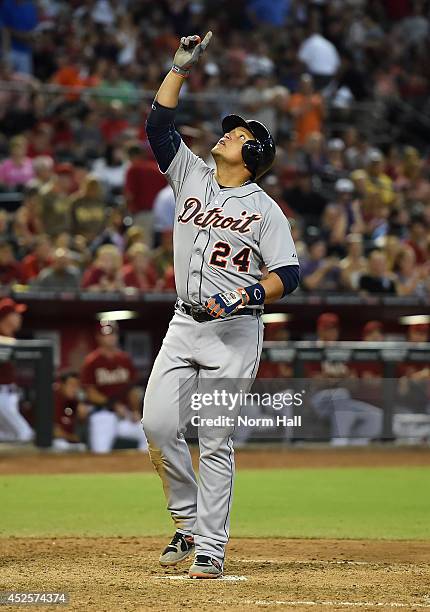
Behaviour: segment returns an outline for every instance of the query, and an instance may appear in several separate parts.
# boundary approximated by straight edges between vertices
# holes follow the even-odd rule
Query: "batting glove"
[[[233,291],[229,291],[217,294],[209,298],[205,303],[205,308],[207,313],[214,318],[225,318],[233,314],[240,309],[249,305],[251,306],[264,304],[265,296],[265,291],[263,287],[260,283],[244,288],[239,288]]]
[[[183,77],[187,77],[192,66],[197,63],[201,55],[205,50],[212,36],[212,32],[209,31],[201,42],[200,36],[196,35],[181,38],[180,45],[174,57],[172,71]]]

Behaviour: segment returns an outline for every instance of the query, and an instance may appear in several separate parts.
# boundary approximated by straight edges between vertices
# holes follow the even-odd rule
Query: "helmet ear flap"
[[[247,168],[251,173],[254,178],[258,167],[259,166],[260,160],[263,154],[263,147],[261,143],[256,140],[251,140],[246,142],[245,142],[242,148],[242,158]]]

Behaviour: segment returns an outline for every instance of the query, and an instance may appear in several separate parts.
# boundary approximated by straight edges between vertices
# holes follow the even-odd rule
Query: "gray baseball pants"
[[[176,309],[159,353],[154,363],[145,394],[142,423],[147,437],[151,460],[162,481],[168,509],[178,530],[195,536],[196,553],[214,557],[222,563],[224,559],[224,551],[229,535],[229,520],[232,501],[234,470],[234,452],[231,437],[235,427],[224,427],[215,429],[199,428],[199,482],[195,475],[188,446],[183,434],[192,415],[196,413],[190,408],[193,394],[204,388],[205,393],[211,385],[219,389],[221,384],[234,387],[234,380],[241,379],[241,390],[248,391],[257,372],[261,353],[264,327],[260,316],[245,315],[199,323],[180,310]],[[209,406],[200,411],[201,416],[218,414],[217,406]]]

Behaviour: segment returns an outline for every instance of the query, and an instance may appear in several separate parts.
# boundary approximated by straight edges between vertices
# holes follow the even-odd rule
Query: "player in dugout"
[[[138,374],[130,356],[119,348],[119,328],[116,322],[101,321],[98,325],[96,331],[96,339],[98,347],[85,358],[80,375],[80,379],[86,394],[86,400],[93,407],[89,416],[88,437],[91,451],[95,453],[107,453],[111,451],[117,438],[129,439],[137,442],[139,451],[147,452],[147,441],[140,423],[141,414],[142,392],[138,385]]]
[[[78,430],[79,426],[84,424],[89,414],[89,406],[82,401],[83,394],[78,373],[73,371],[67,371],[60,374],[54,384],[54,436],[53,445],[55,449],[60,451],[79,450],[84,450],[85,448],[81,441]]]
[[[17,372],[15,364],[11,361],[0,362],[0,441],[21,442],[28,442],[32,440],[34,436],[34,432],[19,410],[19,389],[17,385]],[[4,298],[0,300],[0,342],[2,337],[8,340],[13,339],[20,329],[22,324],[22,315],[27,309],[26,305],[17,303],[13,300],[9,298]]]

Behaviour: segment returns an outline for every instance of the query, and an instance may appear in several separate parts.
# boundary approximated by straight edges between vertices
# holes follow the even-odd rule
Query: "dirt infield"
[[[194,581],[187,578],[188,561],[175,569],[165,570],[158,565],[158,555],[167,542],[158,538],[10,538],[0,539],[0,590],[67,591],[70,595],[69,611],[107,612],[148,610],[167,611],[185,610],[222,612],[273,609],[301,611],[314,610],[430,610],[430,542],[414,541],[259,539],[232,539],[228,548],[225,579],[213,581]],[[430,466],[430,448],[302,449],[281,449],[240,450],[235,454],[238,469],[375,466]],[[152,470],[148,457],[136,452],[122,452],[106,456],[78,455],[59,455],[44,453],[0,455],[0,474],[26,474],[120,472],[136,472]],[[17,610],[16,606],[1,606],[5,610]],[[38,605],[37,610],[53,610]]]
[[[175,610],[216,611],[273,609],[292,610],[390,610],[394,609],[415,610],[430,609],[430,542],[399,542],[312,540],[273,540],[233,539],[229,545],[226,573],[230,579],[219,581],[193,581],[186,577],[188,561],[176,569],[164,570],[157,563],[158,554],[166,542],[155,538],[73,539],[30,539],[13,538],[1,541],[2,554],[0,563],[1,589],[67,591],[70,595],[70,605],[65,609],[82,612],[101,612],[149,610]],[[3,610],[13,610],[17,608],[6,606]]]
[[[332,449],[328,448],[280,448],[273,447],[261,449],[242,449],[235,452],[236,465],[238,469],[308,468],[331,467],[378,467],[401,466],[430,466],[430,447],[413,448],[403,447],[396,448],[390,447]],[[0,445],[0,474],[96,473],[111,473],[152,471],[153,468],[147,456],[135,451],[124,451],[102,456],[87,454],[59,454],[42,452],[21,454],[2,454]],[[197,465],[198,456],[196,447],[192,451],[194,464]]]

